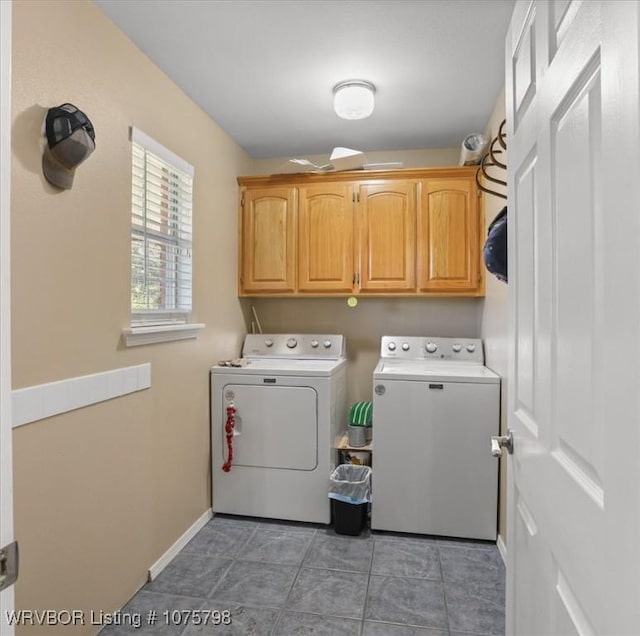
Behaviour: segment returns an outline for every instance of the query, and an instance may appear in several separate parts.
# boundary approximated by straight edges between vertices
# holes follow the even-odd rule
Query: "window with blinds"
[[[193,167],[176,155],[134,127],[132,133],[132,190],[131,235],[131,303],[132,325],[148,325],[186,322],[192,307],[192,209]]]

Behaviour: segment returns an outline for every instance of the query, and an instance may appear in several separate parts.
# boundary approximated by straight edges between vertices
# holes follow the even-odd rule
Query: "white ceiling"
[[[122,31],[254,158],[328,153],[335,145],[368,151],[458,146],[467,133],[483,131],[504,82],[504,40],[513,6],[512,0],[94,0]],[[332,109],[333,85],[348,79],[365,79],[377,86],[374,115],[358,122],[339,119]]]

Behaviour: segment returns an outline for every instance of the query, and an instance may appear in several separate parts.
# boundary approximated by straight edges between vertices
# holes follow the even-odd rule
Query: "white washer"
[[[342,335],[252,334],[246,336],[242,352],[244,367],[214,366],[211,370],[212,470],[213,512],[321,523],[330,523],[329,476],[335,466],[334,440],[346,420],[346,360],[344,356],[345,341]],[[229,472],[222,469],[229,456],[225,428],[230,406],[236,409],[233,442],[233,460]]]
[[[381,358],[373,374],[373,416],[374,436],[372,490],[373,495],[371,525],[374,529],[455,537],[495,540],[497,531],[498,463],[490,453],[490,437],[499,434],[500,377],[484,366],[482,340],[463,338],[385,337],[381,340]]]

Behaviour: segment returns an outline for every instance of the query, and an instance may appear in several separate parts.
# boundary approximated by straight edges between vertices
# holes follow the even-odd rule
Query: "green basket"
[[[349,424],[352,426],[363,426],[367,427],[372,425],[372,413],[373,407],[372,402],[362,401],[364,402],[356,402],[351,406],[349,414]]]

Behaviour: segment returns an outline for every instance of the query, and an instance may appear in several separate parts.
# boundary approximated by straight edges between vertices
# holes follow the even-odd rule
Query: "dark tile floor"
[[[496,547],[491,543],[449,540],[367,531],[358,537],[341,536],[325,526],[276,522],[216,515],[151,584],[147,584],[122,611],[123,615],[141,616],[141,626],[111,625],[101,631],[101,636],[193,636],[265,635],[279,636],[313,635],[330,636],[500,636],[504,635],[504,567]],[[230,611],[231,625],[212,625],[215,611]],[[149,624],[149,616],[156,615],[155,624]]]

